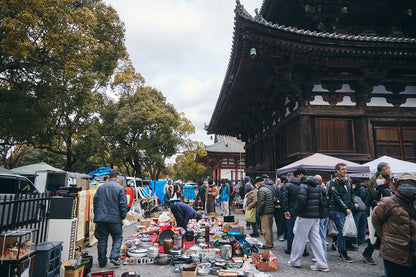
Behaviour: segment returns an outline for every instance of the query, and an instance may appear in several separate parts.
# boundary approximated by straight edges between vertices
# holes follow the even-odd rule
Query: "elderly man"
[[[416,260],[416,234],[415,230],[416,222],[416,210],[415,206],[416,196],[416,177],[410,173],[403,173],[398,179],[395,185],[395,193],[391,196],[382,198],[378,203],[374,211],[372,218],[372,222],[381,240],[380,253],[380,257],[383,258],[386,274],[388,276],[412,277],[416,276],[416,268],[415,264]]]
[[[95,236],[98,241],[98,257],[99,267],[105,267],[107,263],[107,251],[108,235],[111,234],[113,243],[109,262],[116,266],[120,266],[120,262],[119,259],[121,244],[123,240],[122,221],[126,218],[127,212],[127,202],[126,193],[123,187],[117,183],[118,176],[120,175],[118,171],[112,170],[109,174],[110,180],[106,183],[100,186],[95,193],[93,205],[94,211],[94,222],[96,223]]]

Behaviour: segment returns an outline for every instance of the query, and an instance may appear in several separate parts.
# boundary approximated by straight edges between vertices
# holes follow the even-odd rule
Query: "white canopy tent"
[[[389,164],[391,168],[392,172],[392,177],[396,178],[400,176],[402,173],[409,172],[415,174],[416,174],[416,163],[409,162],[394,158],[387,156],[383,156],[371,161],[364,164],[365,165],[369,166],[371,175],[374,175],[377,171],[377,167],[380,162],[385,162]]]
[[[292,172],[298,168],[302,168],[308,170],[320,171],[327,172],[331,172],[335,171],[335,165],[338,163],[345,163],[347,166],[348,172],[355,173],[363,173],[368,175],[369,171],[370,171],[368,166],[360,164],[334,157],[318,153],[317,153],[310,156],[285,166],[276,170],[276,174],[282,174]]]

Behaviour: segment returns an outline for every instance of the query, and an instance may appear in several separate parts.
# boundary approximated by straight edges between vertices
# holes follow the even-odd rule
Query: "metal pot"
[[[161,265],[165,265],[169,263],[171,258],[170,255],[166,254],[159,254],[156,258],[156,262]]]
[[[179,234],[175,235],[174,236],[174,245],[174,249],[181,249],[183,246],[183,236]]]
[[[154,258],[158,256],[159,252],[159,248],[157,247],[150,247],[148,250],[148,255],[150,258]]]
[[[193,254],[189,257],[191,257],[193,263],[200,263],[202,259],[202,255],[194,254]]]
[[[188,241],[193,241],[194,239],[194,232],[193,230],[191,231],[186,231],[185,235],[185,239]]]
[[[183,254],[182,253],[182,249],[171,249],[170,252],[171,255],[175,255],[175,256]]]
[[[228,244],[225,244],[221,245],[221,256],[222,258],[228,260],[226,259],[231,259],[232,255],[232,246]]]

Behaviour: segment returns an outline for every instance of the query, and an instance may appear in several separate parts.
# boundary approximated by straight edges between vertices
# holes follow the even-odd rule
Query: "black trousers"
[[[415,265],[413,268],[406,267],[402,265],[383,259],[386,270],[387,277],[394,277],[398,276],[403,277],[412,277],[416,276],[416,269]]]
[[[287,233],[286,220],[285,222],[284,214],[283,210],[280,208],[275,208],[274,215],[274,217],[277,229],[277,236],[280,236]]]

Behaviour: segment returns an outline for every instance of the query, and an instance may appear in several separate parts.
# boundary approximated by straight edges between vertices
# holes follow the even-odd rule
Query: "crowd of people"
[[[407,277],[416,276],[416,177],[410,173],[404,173],[394,181],[391,176],[391,169],[389,164],[383,162],[378,165],[376,174],[365,184],[359,179],[351,179],[347,173],[347,165],[343,163],[336,164],[333,178],[325,183],[320,175],[309,176],[303,168],[296,169],[292,174],[271,180],[267,174],[252,179],[246,175],[243,182],[233,185],[226,179],[221,179],[218,186],[210,179],[205,179],[199,186],[193,208],[181,202],[170,203],[173,198],[181,200],[182,194],[181,186],[168,182],[165,191],[165,200],[180,225],[185,227],[189,219],[202,217],[196,210],[202,210],[208,213],[215,212],[217,204],[221,209],[223,217],[230,215],[231,206],[229,202],[238,197],[242,198],[247,229],[252,229],[251,237],[264,236],[263,249],[274,249],[273,223],[276,223],[278,240],[286,242],[285,254],[291,255],[287,265],[297,268],[301,266],[302,258],[310,255],[306,247],[308,240],[315,264],[310,266],[311,270],[329,272],[327,245],[331,245],[331,249],[337,251],[341,260],[349,263],[353,262],[352,258],[348,255],[348,251],[357,251],[360,245],[366,246],[361,255],[364,262],[371,265],[376,265],[372,255],[377,248],[382,261],[386,277],[395,276]],[[99,263],[102,268],[106,262],[105,256],[108,234],[113,235],[113,246],[110,263],[119,264],[116,254],[120,239],[121,221],[125,218],[126,210],[118,207],[125,206],[123,198],[126,192],[115,185],[119,172],[110,172],[110,181],[98,189],[94,200],[95,222],[99,228],[96,233],[99,251]],[[110,198],[120,205],[113,207],[105,205]],[[353,235],[346,234],[345,229],[350,229],[351,225],[355,225]],[[332,245],[327,241],[332,235]]]
[[[320,175],[308,176],[306,171],[300,168],[296,170],[291,174],[282,178],[277,178],[274,182],[265,175],[256,178],[252,187],[250,178],[246,176],[245,193],[245,206],[246,220],[253,230],[250,235],[256,237],[263,233],[265,243],[262,248],[269,249],[273,248],[273,217],[276,223],[278,239],[282,241],[286,238],[287,242],[285,253],[291,256],[287,264],[292,267],[301,267],[301,257],[309,256],[306,246],[308,240],[314,257],[315,264],[309,267],[313,270],[325,272],[329,271],[327,251],[328,224],[332,225],[336,234],[332,233],[333,238],[331,249],[337,251],[341,260],[349,263],[353,262],[352,258],[348,255],[348,251],[358,251],[358,246],[367,244],[361,256],[364,262],[371,265],[376,264],[372,257],[375,249],[379,249],[380,256],[383,260],[385,276],[416,276],[416,177],[410,173],[402,174],[394,183],[391,174],[391,169],[389,164],[383,162],[378,165],[378,171],[369,181],[367,186],[357,178],[351,179],[347,173],[347,165],[342,163],[336,164],[333,178],[324,184]],[[347,235],[343,224],[351,226],[351,221],[355,228],[354,236]],[[257,209],[255,218],[251,216],[253,209]],[[366,240],[367,230],[369,230],[368,239]]]

